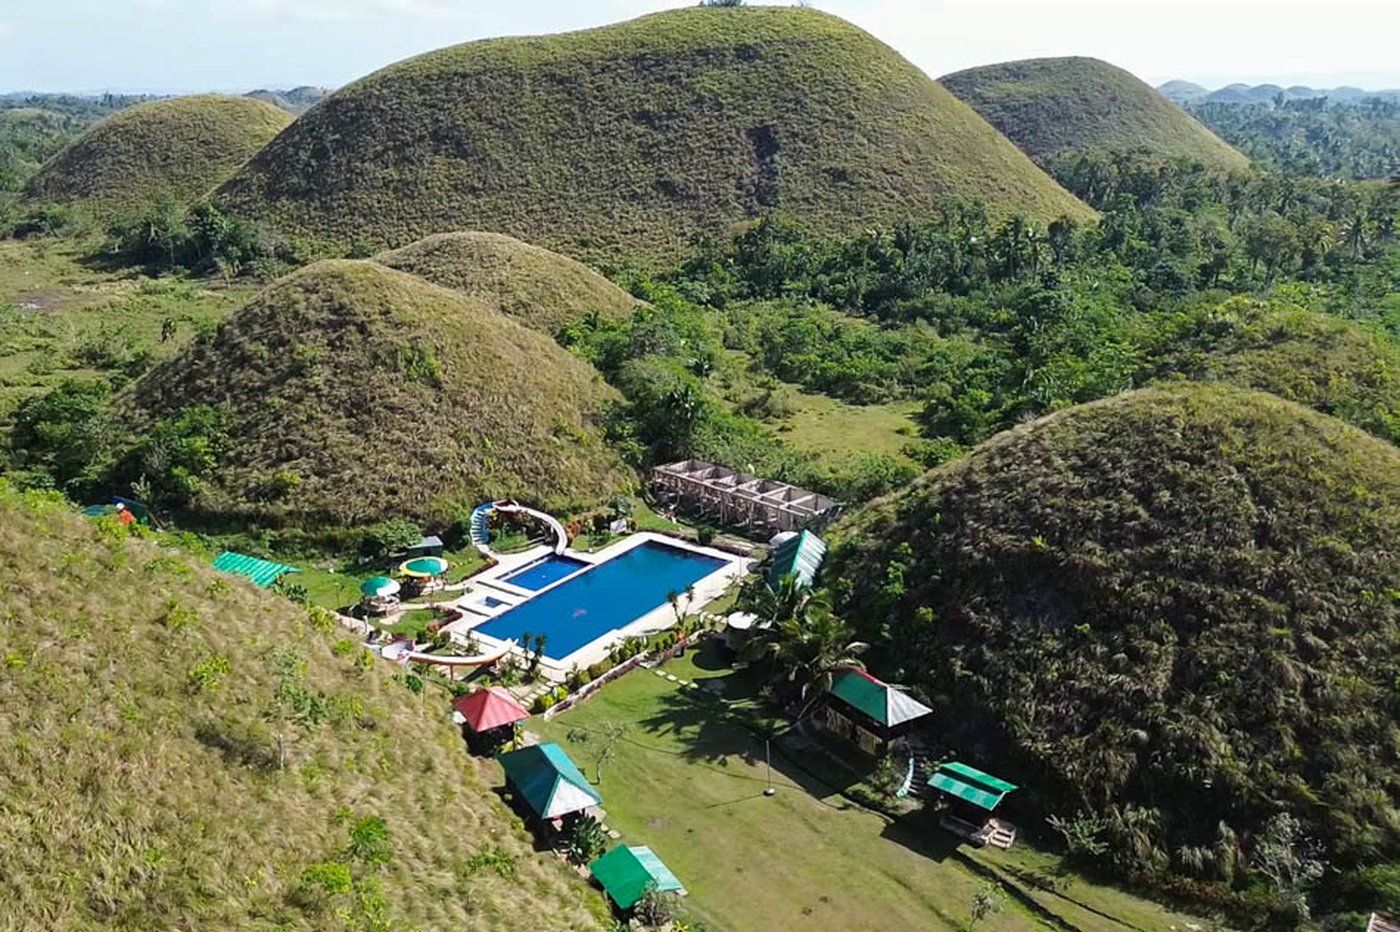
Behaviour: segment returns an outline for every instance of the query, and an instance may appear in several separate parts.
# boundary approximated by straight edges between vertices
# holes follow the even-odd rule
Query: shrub
[[[585,815],[574,820],[566,827],[561,837],[561,842],[565,852],[574,863],[582,865],[588,864],[600,857],[606,848],[607,838],[600,823],[593,816]]]

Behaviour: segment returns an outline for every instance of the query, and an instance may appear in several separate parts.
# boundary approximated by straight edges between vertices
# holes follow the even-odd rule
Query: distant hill
[[[482,302],[375,263],[343,260],[317,263],[273,283],[217,330],[141,379],[126,398],[136,433],[158,419],[168,420],[201,404],[216,408],[224,443],[189,508],[194,515],[314,528],[359,525],[403,515],[425,523],[446,522],[484,498],[515,497],[561,507],[593,503],[629,486],[631,476],[599,433],[603,408],[619,397],[592,368],[543,335],[521,326]]]
[[[208,95],[157,100],[130,106],[92,127],[49,161],[27,184],[23,193],[31,202],[50,201],[78,204],[99,216],[138,210],[166,197],[185,204],[205,195],[234,172],[291,121],[286,113],[259,101],[241,97]]]
[[[1131,73],[1093,58],[1072,57],[1024,60],[970,69],[940,78],[942,85],[967,102],[1041,165],[1048,165],[1057,157],[1079,151],[1120,151],[1144,149],[1159,155],[1190,158],[1219,169],[1236,170],[1248,167],[1248,160]]]
[[[330,89],[308,86],[301,86],[290,89],[260,89],[250,92],[244,96],[262,101],[297,116],[309,109],[330,93]]]
[[[360,669],[358,639],[334,625],[311,625],[304,609],[215,572],[172,550],[78,518],[56,497],[17,493],[0,481],[0,559],[7,581],[0,591],[6,659],[0,681],[0,766],[6,856],[0,860],[0,908],[9,927],[53,930],[222,929],[538,929],[541,915],[556,929],[602,929],[609,915],[600,897],[553,859],[533,852],[531,839],[490,787],[498,778],[467,754],[441,691],[418,697],[396,682],[380,660]],[[320,724],[303,730],[289,723],[299,710]],[[285,769],[278,767],[278,728],[285,734]]]
[[[734,225],[777,210],[822,231],[849,231],[927,213],[945,196],[984,200],[997,214],[1018,211],[1043,220],[1066,214],[1086,219],[1090,213],[970,110],[891,49],[841,19],[807,9],[754,7],[679,9],[608,27],[548,37],[495,39],[447,48],[390,66],[335,93],[304,116],[223,187],[219,198],[231,211],[334,246],[400,246],[432,233],[471,229],[499,231],[577,257],[670,261],[683,254],[697,232],[724,233]]]
[[[1173,80],[1160,85],[1157,89],[1164,96],[1179,104],[1214,103],[1241,104],[1271,104],[1281,94],[1286,101],[1326,98],[1336,103],[1356,103],[1367,99],[1400,100],[1400,89],[1367,90],[1354,87],[1318,88],[1296,85],[1285,88],[1275,84],[1252,85],[1237,83],[1212,91],[1192,82]]]
[[[434,235],[401,249],[380,254],[375,261],[457,291],[497,309],[536,330],[553,335],[563,326],[594,312],[605,319],[624,319],[641,303],[595,271],[567,257],[500,234],[463,232]]]
[[[1357,863],[1400,862],[1400,839],[1394,831],[1399,784],[1390,747],[1400,655],[1400,609],[1393,592],[1400,570],[1400,449],[1335,420],[1269,395],[1220,386],[1188,385],[1137,391],[1063,411],[1008,431],[896,493],[851,515],[832,531],[833,554],[825,571],[840,610],[877,646],[869,659],[919,689],[936,709],[935,732],[948,747],[1026,786],[1022,810],[1054,814],[1091,832],[1117,866],[1213,878],[1230,877],[1275,813],[1291,812],[1324,861],[1344,872]],[[1348,884],[1329,874],[1332,891]]]

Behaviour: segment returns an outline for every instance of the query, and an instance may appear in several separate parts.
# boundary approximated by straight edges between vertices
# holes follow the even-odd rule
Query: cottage
[[[558,744],[551,742],[527,747],[499,755],[498,759],[504,770],[508,787],[535,818],[556,830],[562,827],[566,817],[582,814],[602,803],[600,796],[571,759]]]
[[[908,734],[914,721],[931,713],[931,709],[906,694],[901,690],[874,677],[863,670],[852,668],[835,674],[825,707],[816,719],[831,732],[851,740],[865,752],[878,755],[886,752],[892,742]]]

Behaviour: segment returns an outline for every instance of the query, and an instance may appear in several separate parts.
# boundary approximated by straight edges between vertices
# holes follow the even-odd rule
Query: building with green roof
[[[873,754],[883,753],[891,742],[908,733],[915,721],[931,713],[931,709],[911,697],[895,686],[883,682],[863,670],[852,668],[835,673],[828,696],[824,716],[818,719],[831,731],[853,741],[864,750]]]
[[[300,572],[297,568],[283,564],[229,551],[223,551],[214,560],[212,564],[213,568],[222,572],[247,578],[260,588],[266,588],[274,584],[282,575]]]
[[[783,579],[791,575],[802,588],[810,588],[813,584],[827,553],[827,546],[821,538],[807,529],[780,540],[773,548],[772,559],[768,574],[768,585],[776,590]]]
[[[943,797],[948,805],[940,823],[945,828],[965,837],[979,845],[988,844],[1007,849],[1015,842],[1016,826],[992,815],[1006,796],[1018,789],[1016,785],[959,761],[940,763],[928,778],[928,787]]]
[[[648,846],[618,846],[590,864],[591,873],[618,908],[625,911],[631,908],[651,889],[661,892],[684,892],[681,883]]]
[[[526,747],[499,755],[498,759],[504,770],[508,786],[536,817],[543,821],[554,821],[601,804],[601,798],[579,769],[559,745],[553,742]]]

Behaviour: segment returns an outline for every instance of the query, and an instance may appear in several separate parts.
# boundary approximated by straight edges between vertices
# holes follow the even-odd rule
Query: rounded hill
[[[125,109],[94,126],[53,157],[27,184],[24,195],[30,200],[80,204],[100,215],[135,211],[167,198],[185,204],[208,194],[292,121],[288,114],[268,104],[250,98],[218,95],[203,95],[150,101]]]
[[[493,39],[446,48],[389,66],[325,98],[222,188],[221,199],[231,211],[330,245],[400,246],[434,232],[495,230],[575,256],[674,260],[697,233],[722,231],[775,210],[822,231],[848,232],[927,213],[944,196],[984,200],[997,213],[1021,212],[1044,221],[1064,214],[1087,218],[1090,212],[962,103],[884,44],[840,19],[810,10],[758,7],[678,9],[599,29],[545,37]]]
[[[498,233],[459,232],[433,235],[401,249],[380,254],[375,261],[457,291],[486,304],[536,330],[552,334],[564,326],[593,313],[608,319],[625,319],[640,302],[589,267],[559,254]]]
[[[341,260],[317,263],[273,283],[217,330],[138,381],[128,399],[138,425],[147,428],[205,409],[215,426],[213,465],[186,502],[194,515],[306,526],[355,526],[395,516],[442,523],[484,498],[516,496],[551,507],[596,502],[625,486],[631,478],[601,437],[599,421],[616,396],[593,369],[548,338],[463,295],[371,262]]]
[[[83,521],[58,497],[19,493],[0,481],[0,616],[5,617],[5,673],[0,678],[0,759],[5,855],[0,861],[0,904],[8,927],[51,930],[226,929],[538,929],[541,915],[556,929],[603,928],[608,914],[601,898],[553,859],[539,856],[518,820],[490,789],[501,778],[466,753],[459,731],[446,721],[446,697],[424,705],[330,619],[207,568],[114,524]]]
[[[1037,162],[1047,167],[1059,156],[1082,151],[1119,151],[1146,150],[1161,156],[1190,159],[1224,171],[1244,170],[1249,166],[1247,158],[1213,134],[1209,129],[1129,72],[1094,58],[1067,57],[1016,61],[969,69],[942,77],[939,83],[971,106]]]
[[[1400,786],[1392,755],[1397,678],[1400,668],[1400,450],[1339,421],[1264,393],[1223,386],[1183,385],[1146,389],[1063,411],[1011,430],[849,518],[835,530],[829,576],[837,606],[879,650],[891,673],[919,686],[935,708],[950,752],[973,755],[1021,777],[1023,806],[1070,821],[1106,846],[1108,860],[1127,869],[1229,879],[1274,816],[1291,812],[1337,870],[1400,858],[1396,803]]]

